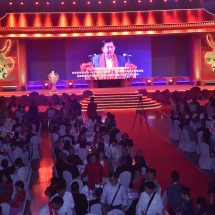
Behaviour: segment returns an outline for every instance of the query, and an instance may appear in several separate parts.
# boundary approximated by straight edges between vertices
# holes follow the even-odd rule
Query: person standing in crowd
[[[170,185],[167,189],[167,197],[169,205],[169,214],[172,215],[176,215],[176,213],[180,207],[181,207],[183,202],[181,198],[180,197],[179,192],[183,185],[179,183],[179,176],[180,178],[179,172],[175,171],[174,170],[171,174],[172,185]]]
[[[87,110],[88,118],[94,120],[96,118],[97,114],[97,105],[94,101],[94,97],[90,97],[90,103],[88,103]]]
[[[123,186],[119,183],[117,174],[115,172],[111,172],[109,175],[109,183],[105,185],[101,198],[102,210],[105,215],[111,210],[116,209],[122,210],[124,214],[127,204],[127,198],[125,190]]]

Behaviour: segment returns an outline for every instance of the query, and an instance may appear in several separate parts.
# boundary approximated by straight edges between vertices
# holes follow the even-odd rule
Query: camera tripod
[[[137,107],[135,116],[133,125],[132,130],[132,134],[136,123],[137,115],[141,116],[140,117],[140,128],[142,131],[142,121],[143,117],[144,117],[149,133],[150,133],[149,127],[145,111],[144,112],[143,105],[142,96],[140,97],[139,98],[138,106]]]

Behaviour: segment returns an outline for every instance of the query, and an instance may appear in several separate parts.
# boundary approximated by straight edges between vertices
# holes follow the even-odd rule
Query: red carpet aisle
[[[38,174],[32,176],[33,188],[32,186],[33,192],[33,199],[31,203],[31,211],[33,215],[38,215],[38,212],[41,206],[42,206],[48,202],[48,200],[47,196],[45,196],[44,192],[46,188],[50,183],[51,182],[49,182],[52,176],[52,171],[53,161],[51,153],[51,140],[49,135],[47,131],[43,131],[41,132],[42,138],[42,144],[40,149],[41,153],[41,159]]]
[[[136,121],[133,133],[132,134],[132,129],[135,117],[135,111],[130,110],[120,111],[114,110],[112,111],[110,110],[111,113],[115,114],[118,128],[119,127],[122,133],[126,131],[133,140],[135,145],[134,152],[135,153],[137,149],[142,149],[145,157],[148,162],[149,167],[157,169],[157,176],[160,183],[162,187],[162,194],[170,183],[170,175],[172,170],[178,170],[181,174],[181,183],[191,188],[191,194],[194,199],[199,195],[203,195],[207,196],[206,192],[206,188],[209,181],[207,177],[200,172],[181,152],[176,149],[167,141],[153,128],[149,125],[150,134],[144,119],[142,122],[142,130],[140,124],[140,117],[138,114]]]

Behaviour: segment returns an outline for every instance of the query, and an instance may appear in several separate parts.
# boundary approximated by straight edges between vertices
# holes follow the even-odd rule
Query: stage
[[[185,91],[190,89],[195,86],[193,85],[154,85],[150,86],[130,86],[126,87],[108,88],[70,88],[58,89],[58,95],[62,95],[64,93],[71,95],[74,94],[81,95],[84,91],[89,90],[93,92],[93,94],[113,94],[128,93],[132,93],[136,92],[141,89],[145,89],[150,93],[154,92],[157,90],[163,91],[167,89],[171,92],[178,91],[184,92]],[[0,92],[0,96],[9,97],[13,96],[20,97],[23,95],[29,95],[29,93],[34,92],[38,92],[40,95],[51,96],[50,89],[34,89],[36,90],[16,91],[11,91],[7,92],[3,91]],[[215,89],[215,85],[205,85],[201,86],[197,86],[202,90],[205,89],[211,90],[211,91]]]

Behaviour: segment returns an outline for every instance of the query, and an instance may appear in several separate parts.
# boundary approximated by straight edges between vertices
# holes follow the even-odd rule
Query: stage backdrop
[[[15,86],[19,85],[19,79],[18,68],[17,61],[18,63],[17,50],[17,40],[7,39],[1,39],[0,42],[0,86]]]
[[[136,65],[138,70],[144,70],[136,78],[147,77],[156,77],[160,76],[165,77],[178,76],[189,76],[189,44],[190,40],[189,35],[176,35],[156,36],[142,35],[140,36],[119,36],[112,38],[116,47],[115,54],[120,55],[127,54],[132,55],[131,62]],[[53,39],[49,38],[45,39],[28,39],[26,43],[27,47],[28,81],[47,80],[47,75],[53,70],[60,75],[60,80],[85,79],[77,74],[80,70],[80,66],[82,63],[86,63],[91,60],[87,56],[94,54],[101,54],[101,42],[104,37],[87,37],[83,38],[71,38]]]
[[[204,80],[215,80],[215,34],[205,34],[207,35],[203,35],[201,39],[202,48],[201,67],[201,79]]]

